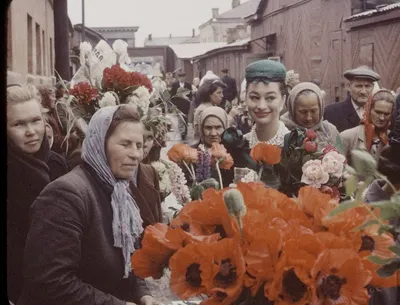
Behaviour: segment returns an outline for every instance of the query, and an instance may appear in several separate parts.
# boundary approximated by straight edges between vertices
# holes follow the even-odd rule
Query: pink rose
[[[322,186],[320,185],[327,183],[329,179],[329,175],[328,173],[324,171],[321,160],[310,160],[303,165],[302,170],[303,174],[301,180],[301,182],[314,187],[319,188]]]
[[[324,155],[323,159],[322,160],[322,166],[325,172],[339,178],[342,176],[344,165],[346,158],[341,154],[335,151],[331,151]]]
[[[308,137],[311,140],[315,140],[317,138],[317,134],[314,130],[310,129],[307,129],[305,134],[307,138]]]
[[[314,142],[309,141],[304,143],[304,147],[305,151],[309,153],[313,153],[317,151],[317,144]]]

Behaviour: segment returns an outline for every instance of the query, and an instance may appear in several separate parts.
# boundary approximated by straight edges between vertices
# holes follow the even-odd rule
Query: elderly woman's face
[[[211,146],[213,142],[214,143],[220,143],[221,141],[221,136],[224,130],[223,124],[222,123],[220,119],[214,116],[210,116],[205,119],[205,120],[203,124],[202,133],[203,142],[208,146]]]
[[[279,83],[275,82],[271,82],[268,84],[261,82],[255,83],[257,84],[250,83],[247,88],[246,93],[246,104],[250,115],[253,119],[255,123],[261,125],[268,124],[272,121],[278,118],[281,110],[284,103],[284,96],[280,93]]]
[[[223,97],[223,89],[220,87],[219,87],[210,95],[210,99],[212,103],[212,104],[217,105],[221,104]]]
[[[298,96],[294,106],[294,112],[295,116],[294,117],[295,123],[299,125],[306,128],[311,128],[315,126],[320,120],[321,116],[321,112],[318,98],[316,94],[310,94],[308,95],[302,95]]]
[[[143,158],[143,137],[144,129],[141,123],[133,122],[121,122],[115,129],[106,142],[106,154],[109,165],[113,174],[116,179],[130,180],[131,179],[135,169]]]
[[[25,153],[32,154],[36,153],[40,149],[45,133],[45,123],[41,112],[41,108],[39,104],[36,100],[29,100],[29,101],[8,105],[7,106],[7,136],[19,149]]]

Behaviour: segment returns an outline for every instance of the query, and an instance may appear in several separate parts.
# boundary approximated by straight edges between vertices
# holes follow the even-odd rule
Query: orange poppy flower
[[[352,249],[356,252],[358,252],[361,246],[361,239],[359,238],[350,238],[343,236],[338,236],[330,232],[324,231],[326,232],[319,232],[315,233],[320,242],[327,248],[325,249],[344,249],[342,248]]]
[[[192,163],[196,163],[198,157],[197,150],[185,144],[179,143],[177,144],[176,144],[168,151],[167,155],[170,160],[176,163],[185,162],[188,164]]]
[[[281,150],[278,146],[265,143],[261,142],[254,146],[251,150],[250,155],[256,162],[265,164],[270,165],[274,165],[279,163],[280,162],[281,154]]]
[[[180,249],[171,257],[169,265],[171,272],[170,288],[181,298],[184,299],[206,293],[210,287],[213,274],[213,257],[208,248],[208,247],[203,244],[190,244],[184,248]]]
[[[321,226],[324,218],[335,208],[338,204],[337,200],[332,199],[330,195],[323,193],[316,188],[310,186],[306,186],[299,189],[299,194],[298,201],[304,212],[312,217],[315,225]]]
[[[245,260],[247,265],[247,273],[245,279],[245,286],[251,288],[252,295],[255,296],[262,285],[271,283],[274,277],[275,271],[275,266],[278,261],[282,249],[283,243],[281,232],[275,228],[268,228],[263,232],[264,234],[256,237],[246,248]]]
[[[400,271],[398,270],[391,276],[386,278],[380,277],[377,273],[378,269],[383,266],[374,263],[370,261],[366,257],[362,259],[362,261],[365,269],[370,271],[372,275],[372,278],[370,282],[370,285],[375,288],[389,288],[399,286],[400,280]]]
[[[227,238],[210,245],[208,249],[212,253],[214,262],[213,270],[212,286],[210,294],[212,299],[208,303],[211,303],[218,301],[223,304],[231,304],[239,297],[243,290],[244,278],[246,270],[243,254],[239,244],[233,239]]]
[[[270,286],[266,285],[264,287],[265,295],[270,299],[278,300],[282,303],[307,304],[313,304],[312,300],[314,296],[314,286],[311,280],[311,271],[318,256],[325,247],[319,241],[317,237],[310,229],[296,225],[292,225],[289,221],[288,226],[284,232],[283,238],[285,242],[282,249],[282,254],[275,268],[274,278]]]
[[[221,163],[219,163],[219,167],[223,169],[227,169],[228,170],[233,166],[234,162],[234,161],[230,154],[229,153]]]
[[[145,231],[141,249],[133,253],[131,260],[132,268],[134,272],[138,277],[143,278],[152,277],[157,279],[162,277],[164,268],[168,266],[169,259],[176,250],[172,244],[164,237],[168,229],[168,226],[158,223],[156,225],[147,227]]]
[[[355,251],[348,249],[330,249],[322,252],[319,256],[311,273],[316,287],[315,293],[316,300],[315,305],[332,305],[336,304],[351,305],[363,305],[368,304],[369,296],[365,287],[368,285],[371,279],[371,272],[365,269],[360,258]]]
[[[228,154],[226,149],[222,144],[216,143],[212,143],[212,145],[210,149],[210,153],[212,157],[218,160],[224,159],[226,158]]]
[[[194,235],[190,233],[185,231],[185,228],[179,227],[176,228],[170,227],[166,233],[166,237],[173,247],[177,249],[187,246],[188,244],[195,243],[202,243],[207,244],[211,243],[216,242],[220,239],[220,235],[218,234],[206,235]]]

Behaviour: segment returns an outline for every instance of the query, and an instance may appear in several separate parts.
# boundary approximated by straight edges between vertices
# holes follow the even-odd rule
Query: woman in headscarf
[[[82,148],[83,163],[67,174],[49,184],[32,205],[31,225],[26,244],[24,255],[24,287],[18,305],[39,304],[43,305],[58,304],[84,305],[91,304],[113,304],[123,305],[137,303],[149,305],[158,303],[148,293],[144,281],[134,276],[131,269],[131,255],[139,246],[143,228],[143,222],[138,205],[140,198],[130,192],[129,183],[143,155],[143,127],[138,114],[131,105],[104,107],[97,111],[91,119]]]
[[[281,120],[290,131],[297,129],[303,130],[310,129],[314,130],[318,136],[318,142],[321,143],[321,149],[327,144],[334,146],[341,151],[342,149],[342,145],[340,135],[336,127],[327,121],[323,120],[324,101],[321,90],[317,85],[310,82],[303,82],[293,87],[290,92],[287,105],[287,112],[281,116]]]
[[[284,104],[286,97],[286,87],[285,83],[286,75],[286,69],[281,63],[270,60],[261,60],[251,64],[246,67],[246,104],[250,115],[254,121],[254,124],[251,131],[244,136],[249,142],[250,149],[260,142],[276,145],[282,148],[284,141],[284,137],[289,131],[279,119],[280,112]],[[262,180],[268,187],[275,188],[279,188],[280,184],[279,179],[272,167],[264,169]],[[243,179],[246,181],[255,181],[259,178],[256,172],[252,171]]]
[[[343,151],[351,166],[351,151],[354,149],[358,149],[365,150],[371,153],[377,161],[378,161],[382,151],[389,142],[388,136],[393,110],[394,112],[395,101],[394,97],[390,91],[386,90],[380,90],[371,95],[367,103],[364,115],[360,125],[344,131],[340,134],[343,144]]]
[[[13,303],[17,302],[22,286],[22,268],[23,254],[29,226],[29,209],[40,193],[50,181],[48,162],[50,147],[45,132],[45,124],[40,103],[40,97],[36,88],[32,85],[23,86],[13,85],[7,88],[7,214],[7,277],[8,297]]]
[[[207,81],[203,84],[200,87],[196,94],[196,97],[200,104],[195,110],[194,115],[193,123],[194,133],[194,137],[196,143],[200,140],[200,132],[201,134],[200,125],[200,120],[201,114],[206,108],[214,106],[219,106],[223,99],[223,90],[226,86],[220,79],[213,80]]]

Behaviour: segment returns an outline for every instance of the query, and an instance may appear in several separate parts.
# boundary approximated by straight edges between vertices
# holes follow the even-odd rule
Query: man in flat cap
[[[373,91],[374,86],[374,82],[379,81],[380,77],[377,73],[366,66],[360,66],[352,70],[345,71],[344,76],[349,82],[348,93],[346,100],[326,106],[324,110],[324,119],[336,126],[339,132],[358,126],[364,114],[364,107]]]
[[[229,70],[226,68],[225,68],[221,70],[222,74],[221,80],[225,83],[227,87],[225,88],[223,92],[224,98],[227,101],[232,102],[237,96],[237,89],[236,80],[230,76],[229,75]]]

